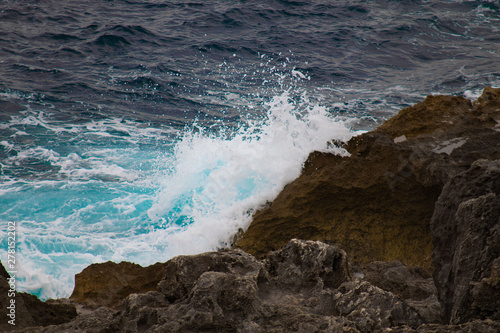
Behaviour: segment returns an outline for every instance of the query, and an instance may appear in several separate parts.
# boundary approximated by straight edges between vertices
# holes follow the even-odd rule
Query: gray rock
[[[342,283],[351,279],[350,271],[346,253],[342,250],[334,246],[330,246],[324,243],[317,241],[306,241],[291,239],[280,251],[269,252],[266,266],[267,270],[272,278],[280,287],[294,290],[311,289],[336,288]]]
[[[403,333],[496,333],[500,332],[500,322],[496,321],[488,320],[476,320],[460,325],[448,325],[430,324],[426,324],[422,325],[415,329],[407,326],[402,326],[394,328],[385,328],[380,332]]]
[[[470,169],[457,175],[446,184],[438,201],[431,222],[434,247],[433,263],[435,268],[434,279],[438,292],[438,296],[443,308],[443,319],[453,324],[463,323],[475,319],[491,318],[496,320],[500,320],[500,285],[498,281],[498,261],[500,257],[500,160],[495,161],[479,160],[472,165]]]
[[[264,274],[262,263],[256,260],[254,257],[243,251],[237,249],[235,250],[227,250],[216,252],[205,253],[193,256],[179,256],[172,259],[166,264],[165,275],[158,285],[158,290],[163,293],[170,302],[185,299],[188,295],[202,274],[209,271],[251,276],[258,279],[259,274]]]
[[[132,294],[126,297],[116,312],[104,307],[79,317],[64,325],[33,329],[33,332],[81,332],[288,332],[357,332],[356,324],[349,319],[324,313],[318,308],[320,291],[332,290],[340,283],[350,279],[346,256],[344,252],[335,247],[317,242],[294,240],[281,250],[271,254],[268,261],[262,262],[240,250],[232,251],[228,250],[174,258],[165,265],[165,278],[158,284],[158,291]],[[268,272],[266,268],[272,268],[272,272]]]
[[[437,296],[437,291],[430,273],[418,266],[410,268],[398,261],[388,262],[382,262],[378,261],[356,268],[362,272],[363,279],[382,289],[393,293],[402,299],[420,315],[424,322],[429,323],[441,323],[441,308]]]
[[[403,299],[424,300],[431,296],[436,294],[436,289],[433,282],[431,274],[418,266],[410,268],[399,261],[383,262],[378,261],[370,263],[359,268],[362,272],[365,279],[374,285],[397,295]]]
[[[358,329],[362,332],[372,332],[387,327],[391,327],[403,325],[407,325],[411,327],[416,327],[424,323],[419,314],[404,301],[392,293],[383,290],[373,285],[366,281],[358,281],[347,282],[341,285],[333,296],[333,303],[336,311],[339,315],[344,316],[355,323]]]
[[[409,268],[397,262],[371,264],[367,276],[374,281],[388,278],[385,287],[403,295],[406,299],[390,291],[382,289],[363,279],[352,280],[345,252],[334,246],[312,241],[303,241],[294,239],[280,250],[270,253],[268,259],[260,261],[245,252],[228,250],[174,258],[165,265],[165,276],[158,285],[158,291],[129,294],[116,311],[104,306],[92,312],[81,314],[70,322],[56,326],[29,328],[22,332],[85,332],[100,333],[123,332],[222,332],[255,333],[274,332],[371,332],[386,331],[409,332],[451,332],[455,329],[465,332],[475,326],[428,325],[424,309],[436,314],[436,297],[429,283],[429,276],[419,268]],[[486,288],[499,279],[497,261],[487,278],[479,281],[474,287],[478,294],[487,292]],[[498,321],[476,321],[477,326],[487,332],[498,328]],[[406,283],[408,292],[404,292]]]

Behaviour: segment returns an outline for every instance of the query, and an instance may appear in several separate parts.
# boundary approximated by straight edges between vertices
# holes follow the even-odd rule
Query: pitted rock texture
[[[438,291],[438,295],[443,307],[443,319],[452,323],[461,323],[476,319],[483,319],[488,318],[500,320],[500,188],[500,161],[478,160],[468,170],[459,174],[449,181],[436,204],[436,209],[431,222],[431,227],[435,249],[433,258],[435,267],[434,278]]]
[[[394,328],[385,328],[380,332],[401,333],[495,333],[500,332],[500,322],[496,321],[488,320],[475,320],[470,322],[459,325],[449,325],[427,324],[422,325],[415,329],[407,326],[401,326]]]
[[[352,275],[346,253],[337,247],[316,241],[306,241],[293,239],[280,250],[269,253],[266,259],[260,260],[240,250],[226,250],[174,258],[165,264],[164,275],[155,291],[129,294],[115,310],[103,305],[92,312],[81,314],[68,323],[43,327],[26,328],[19,332],[47,333],[68,332],[108,333],[115,332],[238,332],[242,333],[267,332],[456,332],[496,332],[500,326],[500,322],[491,319],[477,320],[458,325],[448,325],[437,322],[434,318],[439,318],[440,310],[429,273],[418,267],[410,268],[399,262],[376,262],[356,268],[356,273]],[[489,285],[499,278],[495,273],[479,282]],[[493,271],[499,267],[496,260],[493,265]]]
[[[170,302],[184,299],[190,293],[200,277],[207,272],[215,272],[233,275],[247,276],[254,279],[258,278],[260,274],[264,274],[262,263],[258,261],[252,256],[240,250],[228,251],[218,252],[216,256],[212,253],[206,253],[195,256],[179,256],[172,259],[166,263],[164,274],[164,278],[158,283],[158,290],[163,293]]]
[[[425,322],[417,311],[405,300],[391,292],[377,287],[366,281],[352,279],[346,253],[337,247],[314,241],[305,241],[293,239],[280,250],[270,253],[266,259],[260,260],[240,250],[228,250],[174,258],[165,264],[165,275],[158,285],[157,291],[129,294],[116,310],[102,307],[89,314],[82,314],[69,323],[45,328],[32,328],[31,332],[255,332],[370,332],[403,325],[414,329]]]
[[[386,327],[405,325],[416,327],[424,323],[416,310],[394,294],[374,286],[368,282],[353,281],[345,283],[338,288],[333,296],[333,301],[334,307],[339,315],[355,322],[358,329],[362,332],[373,332]]]
[[[437,291],[430,273],[418,266],[410,268],[397,260],[392,262],[373,262],[363,266],[354,268],[358,271],[357,275],[363,274],[363,279],[382,289],[393,293],[403,299],[417,311],[423,320],[427,323],[441,323],[441,318],[440,314],[441,308],[437,296]]]
[[[280,250],[269,253],[265,262],[267,271],[272,281],[282,289],[288,289],[297,291],[311,289],[336,288],[345,281],[350,279],[350,271],[346,252],[337,248],[320,242],[306,241],[301,241],[293,239]]]

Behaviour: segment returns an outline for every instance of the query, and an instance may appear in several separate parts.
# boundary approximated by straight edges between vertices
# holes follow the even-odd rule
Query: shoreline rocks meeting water
[[[417,105],[404,109],[373,131],[355,137],[343,145],[351,156],[343,157],[317,152],[311,153],[299,178],[287,185],[274,201],[256,213],[249,228],[236,238],[233,248],[190,256],[181,256],[148,267],[122,262],[90,265],[75,277],[75,289],[69,299],[42,302],[32,295],[17,292],[16,326],[9,325],[5,319],[0,324],[0,331],[15,330],[23,332],[397,332],[500,332],[500,89],[488,87],[475,102],[457,96],[430,96]],[[5,312],[8,304],[8,273],[1,270],[0,301]]]

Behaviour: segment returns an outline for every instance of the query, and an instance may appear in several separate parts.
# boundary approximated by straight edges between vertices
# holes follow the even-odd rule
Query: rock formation
[[[272,204],[255,214],[253,222],[237,243],[235,248],[196,255],[176,257],[165,263],[144,267],[129,263],[108,263],[91,265],[76,277],[75,291],[69,300],[42,302],[30,295],[19,294],[19,332],[393,332],[500,332],[500,89],[486,88],[482,96],[473,103],[461,97],[429,96],[421,103],[405,109],[375,130],[353,138],[344,147],[352,156],[342,157],[316,152],[310,155],[299,178],[287,186]],[[8,283],[3,269],[0,283],[2,307],[6,308]],[[14,327],[0,326],[4,331]]]
[[[113,308],[119,305],[125,297],[133,293],[138,293],[152,290],[156,290],[156,286],[164,275],[164,263],[159,263],[146,267],[128,262],[115,263],[111,262],[97,264],[93,264],[87,267],[80,273],[75,276],[75,288],[69,299],[82,305],[86,308],[92,309],[97,307],[104,306]]]
[[[418,265],[427,269],[432,269],[433,238],[429,227],[435,204],[444,186],[452,177],[466,170],[479,158],[494,160],[500,158],[499,110],[500,106],[499,89],[487,88],[479,99],[473,104],[468,100],[461,97],[441,96],[429,96],[423,102],[405,109],[373,131],[353,138],[344,146],[352,156],[342,157],[316,152],[311,154],[300,177],[288,185],[268,207],[256,213],[248,229],[237,242],[237,246],[260,258],[269,251],[278,249],[293,237],[318,240],[337,245],[346,250],[355,262],[388,261],[399,260],[410,266]]]
[[[500,321],[500,161],[477,160],[468,170],[457,175],[447,183],[436,205],[435,212],[431,221],[431,227],[435,249],[433,258],[435,270],[434,277],[439,293],[439,297],[443,304],[443,316],[445,320],[454,323],[461,323],[478,318],[491,318]]]
[[[281,249],[269,253],[266,259],[260,260],[240,250],[227,250],[173,258],[160,268],[164,275],[158,284],[157,290],[130,294],[119,305],[112,308],[96,303],[100,301],[107,305],[114,295],[106,299],[92,298],[95,310],[83,312],[67,323],[42,327],[24,328],[18,332],[90,332],[271,332],[469,332],[473,329],[479,332],[497,332],[500,327],[500,322],[489,319],[479,319],[459,325],[444,325],[439,322],[440,307],[436,299],[436,292],[429,274],[420,268],[409,268],[399,262],[375,262],[362,267],[356,267],[357,273],[352,274],[346,253],[337,247],[316,241],[305,241],[293,239]],[[117,265],[102,264],[101,272],[108,271],[112,276],[123,269]],[[108,292],[121,293],[115,288],[110,288]]]
[[[341,331],[366,332],[404,325],[415,328],[424,323],[418,311],[401,298],[393,293],[374,286],[370,282],[352,278],[346,253],[339,248],[315,241],[304,241],[293,239],[281,249],[270,253],[267,259],[260,260],[240,250],[226,250],[189,256],[179,256],[169,261],[164,268],[165,277],[158,284],[157,291],[130,294],[116,310],[102,307],[91,313],[83,314],[66,324],[32,329],[24,332],[231,332],[336,332]]]

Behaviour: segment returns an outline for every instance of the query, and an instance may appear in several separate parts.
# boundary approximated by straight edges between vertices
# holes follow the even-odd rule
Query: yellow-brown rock
[[[106,262],[91,265],[75,276],[75,288],[70,298],[71,300],[82,304],[89,308],[96,308],[102,306],[113,308],[119,305],[125,297],[133,293],[145,292],[156,289],[158,283],[164,276],[165,263],[159,263],[145,267],[129,262],[122,262],[118,263],[110,262]]]
[[[337,245],[345,250],[355,262],[387,261],[398,260],[408,265],[432,269],[431,259],[433,248],[429,224],[434,211],[434,206],[446,181],[459,172],[466,170],[477,158],[494,159],[500,158],[500,134],[493,125],[490,114],[500,105],[499,89],[486,88],[482,97],[474,105],[464,97],[441,96],[429,96],[422,102],[412,107],[406,108],[375,130],[353,138],[344,146],[351,154],[350,158],[315,152],[310,155],[299,178],[287,185],[270,205],[256,213],[250,226],[235,245],[258,257],[264,256],[268,251],[277,249],[293,238],[318,240]]]

